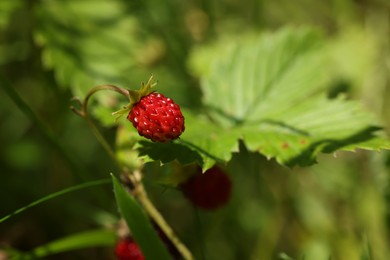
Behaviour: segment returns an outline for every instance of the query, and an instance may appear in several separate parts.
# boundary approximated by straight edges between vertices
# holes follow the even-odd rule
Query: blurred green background
[[[386,128],[390,127],[390,2],[386,0],[296,0],[253,0],[243,1],[233,0],[163,1],[155,0],[69,1],[1,0],[0,5],[0,71],[2,90],[0,94],[0,217],[58,190],[87,181],[105,178],[117,168],[97,142],[84,121],[69,110],[69,99],[75,95],[82,96],[93,86],[107,83],[135,89],[153,73],[159,81],[159,90],[186,108],[197,108],[201,102],[201,93],[198,79],[191,73],[191,61],[200,47],[222,39],[228,41],[246,33],[271,32],[285,26],[313,26],[323,32],[339,66],[340,82],[334,89],[346,93],[348,98],[360,100],[364,106],[378,117]],[[388,259],[390,255],[389,181],[390,167],[390,152],[367,152],[341,153],[320,156],[318,165],[307,168],[288,169],[240,147],[242,152],[236,154],[226,167],[234,183],[233,196],[228,206],[215,212],[203,212],[190,206],[179,191],[159,185],[152,177],[146,179],[147,187],[161,212],[198,259]],[[0,246],[28,250],[53,240],[82,231],[101,227],[114,228],[119,218],[110,184],[86,189],[57,198],[14,217],[0,224]],[[94,101],[102,104],[92,111],[101,121],[102,131],[111,143],[115,143],[116,129],[110,113],[119,107],[121,101],[114,96],[101,95]],[[79,250],[56,255],[49,259],[113,259],[112,246]],[[148,171],[155,172],[169,171],[169,166],[148,165]]]

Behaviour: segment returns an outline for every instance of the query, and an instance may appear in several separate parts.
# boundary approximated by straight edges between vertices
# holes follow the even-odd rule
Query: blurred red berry
[[[196,206],[208,210],[212,210],[220,207],[225,205],[228,201],[230,197],[231,193],[232,185],[231,181],[229,177],[220,167],[215,166],[202,174],[200,168],[198,172],[181,185],[182,190],[184,195]]]
[[[137,243],[131,238],[124,238],[126,239],[122,239],[116,244],[115,249],[115,253],[118,260],[143,260],[145,259]]]

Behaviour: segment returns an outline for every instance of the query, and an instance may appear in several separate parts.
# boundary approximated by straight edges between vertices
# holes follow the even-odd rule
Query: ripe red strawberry
[[[183,193],[194,205],[207,210],[212,210],[220,207],[226,204],[230,198],[232,185],[231,181],[228,175],[218,167],[214,166],[202,174],[200,169],[196,174],[191,177],[185,182],[181,186]]]
[[[179,105],[175,104],[172,99],[168,98],[161,94],[153,92],[143,97],[138,102],[134,104],[128,115],[127,119],[132,122],[133,125],[137,130],[139,134],[155,142],[165,142],[176,139],[181,135],[185,128],[184,125],[184,118],[181,112]]]
[[[122,239],[116,244],[115,249],[115,254],[118,260],[143,260],[145,259],[139,247],[136,243],[132,238],[128,237],[129,238]]]

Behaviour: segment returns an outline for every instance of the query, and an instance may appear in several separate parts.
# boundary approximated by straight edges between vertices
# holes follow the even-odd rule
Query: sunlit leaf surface
[[[275,158],[279,164],[290,166],[299,165],[303,166],[315,163],[317,154],[321,152],[333,152],[339,149],[371,149],[390,148],[390,142],[384,139],[379,143],[375,133],[381,128],[376,125],[375,118],[364,110],[358,102],[346,100],[342,95],[330,99],[326,93],[332,83],[331,64],[323,47],[321,38],[315,31],[308,29],[292,29],[286,28],[274,34],[266,34],[233,41],[229,44],[222,43],[212,46],[210,50],[196,53],[206,55],[213,53],[210,57],[214,57],[206,67],[201,67],[205,59],[199,58],[193,64],[201,79],[205,106],[209,110],[208,117],[186,113],[186,131],[177,144],[159,145],[144,145],[143,152],[155,160],[159,159],[158,154],[165,154],[161,161],[166,161],[181,157],[172,146],[181,144],[197,152],[190,157],[199,163],[206,169],[218,161],[225,162],[231,158],[231,152],[237,151],[239,139],[243,140],[249,150],[258,152],[269,158]]]

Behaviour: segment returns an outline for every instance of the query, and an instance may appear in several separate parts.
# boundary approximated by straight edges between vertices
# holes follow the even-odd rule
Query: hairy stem
[[[108,90],[116,92],[126,97],[129,101],[130,103],[130,94],[128,90],[112,85],[102,85],[94,87],[90,90],[89,91],[84,99],[83,103],[77,98],[73,98],[73,100],[77,101],[81,106],[81,110],[76,109],[74,106],[69,107],[75,112],[75,113],[82,117],[84,117],[88,116],[88,110],[87,112],[88,107],[88,103],[91,97],[97,92],[104,90]]]

